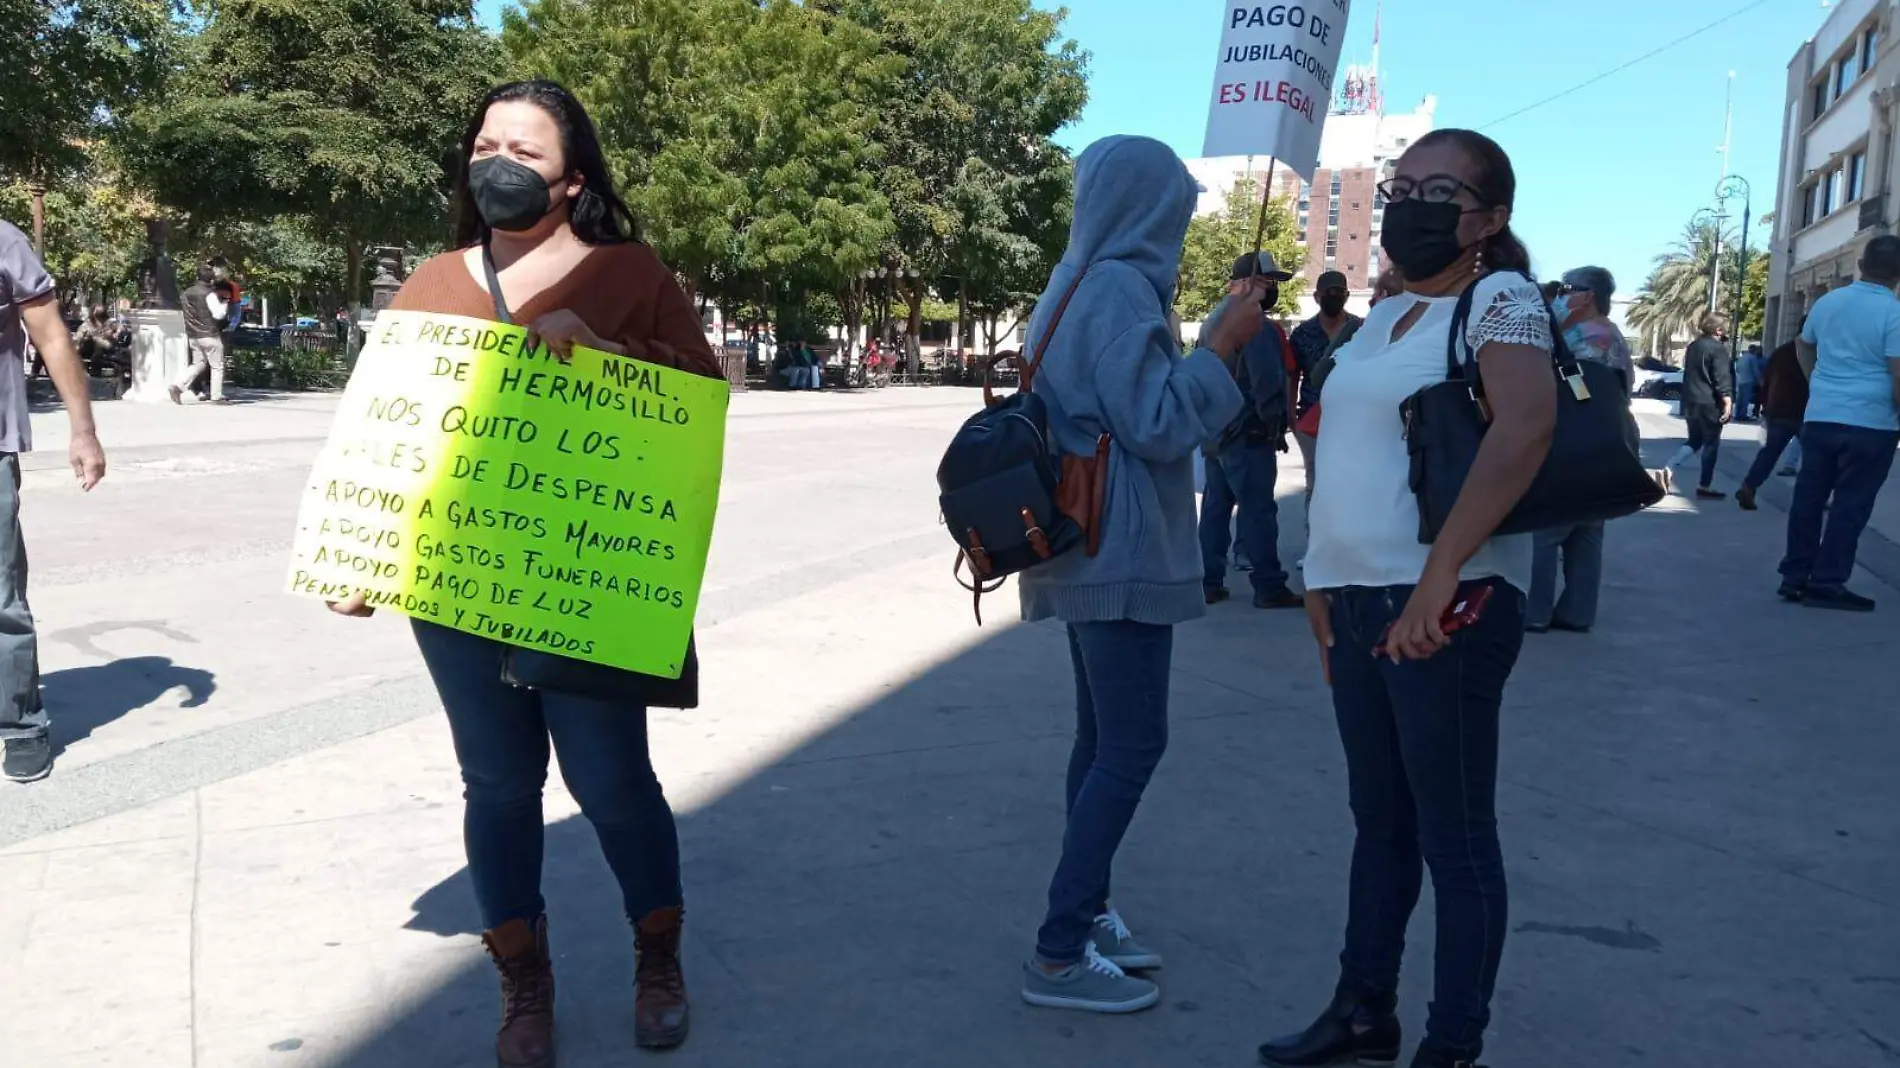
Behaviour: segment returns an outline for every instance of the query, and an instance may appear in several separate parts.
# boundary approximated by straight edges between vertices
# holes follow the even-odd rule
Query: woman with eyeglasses
[[[677,826],[648,752],[647,708],[575,694],[515,687],[502,679],[502,643],[416,619],[412,630],[444,709],[465,786],[464,836],[470,880],[484,927],[483,941],[499,972],[503,1006],[496,1048],[499,1068],[552,1068],[556,1057],[553,961],[541,884],[544,837],[542,794],[552,750],[568,789],[595,831],[634,932],[634,1044],[646,1048],[676,1047],[688,1037],[689,1009],[680,960],[683,908]],[[712,378],[724,377],[693,306],[667,267],[638,237],[633,217],[614,189],[594,126],[575,96],[550,81],[505,84],[489,92],[466,129],[455,193],[455,249],[424,262],[396,295],[391,309],[509,320],[526,325],[561,359],[577,344]],[[370,612],[360,595],[330,607],[342,615],[362,616]]]
[[[1522,643],[1532,549],[1529,536],[1494,537],[1494,531],[1529,487],[1548,450],[1556,415],[1550,314],[1539,286],[1528,278],[1529,254],[1510,228],[1516,181],[1509,159],[1493,141],[1469,130],[1431,132],[1408,149],[1380,190],[1387,202],[1382,248],[1405,277],[1404,290],[1374,307],[1352,340],[1338,350],[1325,389],[1306,576],[1308,613],[1329,682],[1346,760],[1356,835],[1350,871],[1345,946],[1332,1002],[1306,1030],[1260,1047],[1263,1062],[1284,1068],[1396,1062],[1401,1050],[1396,997],[1406,930],[1429,866],[1437,903],[1435,989],[1413,1068],[1472,1066],[1481,1052],[1506,931],[1506,887],[1495,813],[1500,705]],[[1435,542],[1422,545],[1400,407],[1411,394],[1445,380],[1455,309],[1468,289],[1472,308],[1463,340],[1481,375],[1493,418],[1463,489]]]

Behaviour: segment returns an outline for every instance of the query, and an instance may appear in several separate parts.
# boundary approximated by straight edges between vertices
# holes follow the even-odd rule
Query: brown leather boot
[[[670,907],[653,911],[635,923],[636,945],[636,1045],[642,1048],[663,1049],[677,1047],[685,1041],[689,1032],[689,1006],[681,965],[682,907]]]
[[[483,940],[500,973],[503,1016],[496,1044],[498,1068],[555,1068],[554,1000],[555,992],[545,915],[530,921],[516,919],[484,934]]]

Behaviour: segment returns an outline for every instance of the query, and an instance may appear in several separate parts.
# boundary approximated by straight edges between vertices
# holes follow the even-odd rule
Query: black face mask
[[[468,188],[482,219],[491,229],[511,232],[529,230],[550,212],[549,189],[567,179],[548,182],[532,169],[508,157],[498,155],[474,162],[469,169]]]
[[[1423,281],[1440,273],[1452,265],[1465,252],[1456,233],[1463,211],[1456,202],[1428,203],[1412,198],[1389,203],[1386,208],[1381,245],[1391,262],[1397,265],[1408,280]]]
[[[1347,301],[1347,296],[1334,294],[1320,297],[1318,303],[1320,309],[1325,315],[1336,317],[1344,311]]]

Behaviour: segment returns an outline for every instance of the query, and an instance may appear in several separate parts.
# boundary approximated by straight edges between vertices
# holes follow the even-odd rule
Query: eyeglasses
[[[1375,191],[1389,203],[1414,198],[1424,203],[1433,204],[1453,202],[1461,191],[1469,193],[1481,205],[1485,202],[1478,190],[1454,176],[1447,174],[1434,174],[1418,179],[1403,176],[1391,178],[1375,186]]]

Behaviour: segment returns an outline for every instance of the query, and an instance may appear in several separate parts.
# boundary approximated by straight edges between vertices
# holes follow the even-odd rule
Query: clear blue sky
[[[1826,17],[1819,0],[1770,0],[1706,33],[1560,100],[1493,127],[1486,125],[1524,105],[1562,91],[1745,6],[1751,0],[1593,0],[1586,4],[1535,0],[1386,0],[1381,59],[1388,110],[1410,110],[1427,92],[1439,98],[1439,126],[1479,126],[1505,146],[1520,177],[1516,224],[1543,278],[1588,262],[1611,268],[1626,299],[1640,287],[1653,257],[1668,247],[1697,209],[1710,203],[1717,180],[1727,73],[1736,72],[1731,170],[1753,183],[1756,218],[1772,210],[1787,62]],[[1075,150],[1109,133],[1138,133],[1160,138],[1186,157],[1199,156],[1224,0],[1070,0],[1066,32],[1092,53],[1089,105],[1081,121],[1060,135]],[[1355,0],[1341,65],[1369,58],[1375,0]],[[495,25],[503,0],[477,0],[485,20]],[[1769,230],[1756,226],[1749,244],[1765,248]]]
[[[1652,257],[1668,246],[1696,210],[1710,202],[1718,177],[1727,73],[1736,72],[1731,170],[1752,182],[1756,218],[1772,210],[1787,63],[1826,16],[1818,0],[1769,0],[1726,24],[1562,100],[1485,130],[1511,154],[1520,182],[1515,222],[1543,278],[1588,262],[1610,267],[1625,298],[1641,285]],[[1517,108],[1561,91],[1743,7],[1749,0],[1593,0],[1589,3],[1552,3],[1529,0],[1386,0],[1381,56],[1388,110],[1410,110],[1427,92],[1438,97],[1437,125],[1483,127]],[[1070,0],[1066,31],[1092,53],[1090,103],[1081,122],[1061,138],[1077,149],[1106,134],[1133,133],[1159,137],[1185,156],[1199,155],[1224,5],[1222,0]],[[1342,64],[1369,58],[1375,1],[1355,0]],[[1750,246],[1765,247],[1768,229],[1752,227]]]

